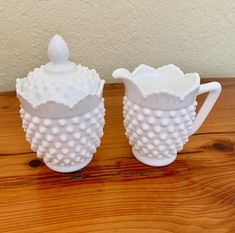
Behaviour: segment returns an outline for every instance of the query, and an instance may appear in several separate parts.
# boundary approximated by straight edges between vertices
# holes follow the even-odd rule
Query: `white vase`
[[[211,109],[215,103],[221,91],[221,85],[217,82],[213,82],[200,85],[200,76],[196,73],[184,74],[180,69],[173,65],[168,65],[157,69],[144,65],[140,65],[133,73],[121,68],[114,71],[112,77],[123,80],[125,85],[124,108],[123,114],[124,116],[124,125],[129,142],[132,147],[133,154],[138,160],[147,165],[156,166],[164,166],[173,162],[176,158],[177,152],[183,149],[183,145],[188,141],[189,136],[196,132],[206,118]],[[195,109],[197,104],[196,100],[196,96],[208,92],[208,96],[196,117]]]
[[[22,125],[25,132],[27,141],[31,144],[31,149],[36,152],[38,157],[42,159],[49,168],[58,172],[71,172],[79,170],[83,168],[91,161],[96,149],[100,144],[100,140],[103,134],[104,118],[105,110],[102,95],[104,80],[100,80],[99,76],[94,70],[90,70],[86,67],[67,61],[69,56],[69,50],[65,42],[60,36],[57,35],[52,38],[48,48],[48,54],[51,62],[29,73],[28,78],[17,79],[16,89],[21,105],[20,113],[22,120]]]

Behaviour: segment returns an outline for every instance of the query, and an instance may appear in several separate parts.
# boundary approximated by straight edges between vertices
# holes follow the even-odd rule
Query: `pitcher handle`
[[[209,93],[199,111],[194,121],[192,131],[190,135],[194,134],[201,126],[202,124],[205,120],[211,110],[218,98],[221,92],[221,88],[222,90],[220,83],[216,82],[209,82],[211,83],[201,84],[199,90],[198,95],[203,94],[209,92]]]

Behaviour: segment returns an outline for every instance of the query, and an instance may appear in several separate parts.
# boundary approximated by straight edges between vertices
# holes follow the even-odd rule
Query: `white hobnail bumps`
[[[79,170],[87,165],[91,160],[97,148],[100,144],[100,139],[103,135],[104,117],[104,105],[103,100],[93,110],[89,111],[84,114],[67,118],[49,119],[51,118],[43,118],[31,115],[22,108],[20,111],[23,124],[23,128],[26,134],[26,139],[31,145],[31,149],[35,152],[37,152],[37,157],[43,159],[47,166],[53,170],[60,172],[70,172]]]
[[[126,134],[129,139],[129,142],[136,157],[143,163],[154,166],[159,166],[166,165],[174,161],[178,151],[182,150],[184,145],[188,140],[188,138],[191,133],[193,128],[192,126],[196,115],[195,110],[197,103],[196,101],[188,107],[170,111],[162,110],[156,110],[138,105],[133,103],[125,95],[124,100],[124,125],[126,130]]]
[[[100,144],[100,140],[103,134],[105,108],[104,110],[104,100],[102,94],[104,82],[94,70],[90,70],[86,67],[69,62],[69,50],[67,45],[61,37],[57,35],[51,39],[48,48],[48,54],[51,62],[29,73],[28,77],[21,79],[17,79],[16,89],[21,105],[20,113],[22,120],[22,125],[25,132],[27,141],[31,144],[31,149],[36,152],[38,157],[42,159],[49,168],[55,171],[62,172],[71,172],[82,169],[91,161],[96,149]]]
[[[216,101],[221,91],[221,87],[219,83],[215,82],[200,85],[200,76],[196,73],[184,74],[179,68],[173,65],[168,65],[157,69],[144,65],[139,65],[132,74],[127,70],[122,68],[118,69],[113,72],[113,77],[117,79],[122,79],[125,85],[124,108],[123,114],[124,116],[124,125],[129,142],[132,147],[133,154],[138,160],[147,165],[156,166],[164,166],[173,162],[176,158],[177,152],[183,149],[183,145],[188,141],[189,136],[195,132],[201,125]],[[195,109],[197,104],[196,99],[196,95],[209,92],[208,97],[196,117]]]
[[[69,49],[66,43],[59,35],[55,35],[51,40],[48,47],[48,54],[50,62],[30,72],[26,78],[16,80],[16,92],[21,104],[20,112],[27,141],[31,144],[31,149],[36,152],[38,157],[42,159],[50,169],[60,172],[72,172],[83,168],[91,161],[96,149],[100,144],[100,140],[103,134],[105,108],[104,107],[103,90],[104,82],[95,71],[69,61]],[[182,150],[183,146],[188,140],[189,136],[196,132],[206,118],[216,101],[221,91],[221,87],[218,81],[200,85],[200,76],[196,73],[184,74],[179,68],[173,65],[164,66],[158,69],[144,65],[140,65],[131,74],[128,70],[121,68],[113,72],[114,78],[123,80],[125,85],[124,108],[124,125],[134,156],[142,163],[153,166],[164,166],[173,162],[176,158],[178,151]],[[197,116],[195,110],[197,104],[196,96],[208,92],[209,93]]]

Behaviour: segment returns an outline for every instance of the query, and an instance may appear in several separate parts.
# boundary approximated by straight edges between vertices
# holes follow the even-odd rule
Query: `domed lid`
[[[17,94],[21,96],[35,108],[41,104],[49,102],[53,102],[66,105],[71,108],[82,99],[89,95],[95,95],[100,92],[101,85],[103,89],[104,80],[101,80],[99,76],[94,69],[90,70],[86,67],[81,65],[76,65],[75,63],[68,61],[70,53],[67,45],[61,36],[55,35],[51,40],[48,47],[48,55],[50,62],[30,72],[26,78],[21,79],[17,79],[17,84],[16,86]]]

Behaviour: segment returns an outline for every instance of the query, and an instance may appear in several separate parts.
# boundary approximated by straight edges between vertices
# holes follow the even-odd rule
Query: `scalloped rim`
[[[187,96],[197,89],[200,85],[200,77],[198,73],[188,73],[184,74],[182,70],[178,67],[172,64],[167,65],[157,68],[157,69],[153,67],[143,64],[137,66],[131,74],[128,70],[124,69],[126,73],[125,72],[125,77],[121,77],[124,79],[127,79],[135,85],[138,89],[142,95],[142,96],[145,100],[151,96],[159,96],[157,95],[165,94],[171,96],[180,100],[180,101],[184,100]],[[136,75],[144,75],[144,73],[156,73],[165,68],[169,68],[175,72],[176,71],[182,75],[181,77],[176,77],[179,78],[183,79],[186,77],[184,76],[192,75],[196,78],[195,83],[188,89],[182,94],[176,94],[175,92],[167,90],[155,91],[151,93],[147,94],[139,84],[134,80]]]
[[[138,75],[138,69],[142,69],[143,67],[151,69],[151,72],[156,73],[154,72],[159,72],[159,71],[168,67],[171,69],[177,70],[183,76],[179,77],[176,78],[180,78],[183,79],[188,75],[194,75],[196,79],[195,84],[194,84],[187,90],[181,95],[177,94],[174,92],[166,90],[159,91],[153,92],[149,94],[146,94],[144,90],[141,88],[137,82],[133,81],[142,94],[143,98],[146,99],[150,97],[150,96],[154,96],[162,94],[173,96],[176,98],[180,99],[180,101],[181,101],[187,97],[187,96],[198,88],[200,84],[200,77],[198,73],[186,73],[184,74],[182,70],[178,67],[173,64],[166,65],[158,68],[157,69],[153,67],[146,65],[142,64],[135,68],[134,70],[131,74],[131,80],[135,78],[134,76]]]
[[[24,95],[21,91],[19,86],[21,81],[22,80],[18,78],[16,81],[16,89],[17,97],[19,96],[27,102],[32,106],[32,108],[36,110],[39,107],[43,105],[45,105],[49,103],[59,104],[69,108],[69,109],[73,109],[78,103],[82,101],[89,96],[97,96],[99,99],[102,95],[103,89],[105,81],[106,80],[101,79],[100,81],[99,88],[96,94],[89,94],[85,95],[82,99],[80,99],[72,104],[71,105],[67,105],[61,102],[52,100],[48,100],[40,103],[41,104],[36,104],[32,103],[32,101],[26,97]]]

